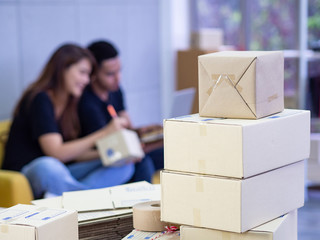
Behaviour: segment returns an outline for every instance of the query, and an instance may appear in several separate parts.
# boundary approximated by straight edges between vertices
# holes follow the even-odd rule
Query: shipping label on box
[[[309,157],[310,147],[310,112],[302,110],[291,110],[287,109],[282,112],[268,117],[256,120],[242,119],[229,119],[205,118],[201,117],[197,114],[164,120],[164,139],[165,169],[179,171],[225,176],[239,178],[245,178],[305,159]]]
[[[304,205],[304,163],[301,161],[296,163],[271,171],[245,179],[226,178],[195,174],[190,174],[179,172],[165,171],[161,171],[161,221],[172,222],[183,225],[188,225],[240,233],[247,231]]]
[[[199,112],[200,116],[214,117],[241,118],[256,119],[283,111],[284,107],[284,60],[282,51],[227,51],[202,55],[198,57],[199,81]]]
[[[235,233],[210,229],[193,227],[191,226],[181,226],[180,229],[181,234],[180,239],[183,240],[193,240],[197,239],[206,240],[224,240],[228,239],[237,240],[297,240],[297,209],[291,212],[273,220],[258,227],[250,230],[244,233]]]
[[[137,158],[144,158],[144,152],[141,145],[139,138],[136,132],[131,130],[122,129],[97,141],[96,145],[103,164],[105,166],[113,165],[114,166],[120,166],[130,162]]]
[[[20,204],[1,211],[0,214],[0,239],[3,240],[19,239],[30,240],[49,240],[53,239],[66,240],[78,240],[78,225],[77,212],[73,210],[57,209],[51,209],[30,205],[24,205]]]

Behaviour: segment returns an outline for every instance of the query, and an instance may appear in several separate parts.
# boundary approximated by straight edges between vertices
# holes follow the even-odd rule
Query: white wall
[[[97,39],[107,39],[113,41],[119,48],[123,64],[123,80],[122,85],[126,93],[128,111],[132,118],[133,122],[136,126],[162,121],[161,116],[160,44],[160,36],[162,32],[160,28],[160,0],[21,0],[0,0],[0,119],[10,118],[14,105],[24,89],[28,85],[36,78],[48,58],[59,45],[66,42],[74,42],[85,46],[90,42]]]
[[[162,115],[164,119],[170,117],[173,92],[175,91],[176,87],[175,78],[176,80],[176,60],[177,50],[186,49],[190,46],[189,40],[191,28],[190,19],[190,6],[191,8],[190,0],[160,0],[160,15],[161,49],[160,57],[161,61],[161,81],[162,97],[161,101],[162,105]]]

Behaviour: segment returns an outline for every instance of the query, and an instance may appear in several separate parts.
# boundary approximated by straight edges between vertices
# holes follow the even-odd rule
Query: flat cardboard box
[[[83,212],[104,210],[108,210],[124,208],[131,208],[134,204],[142,202],[151,201],[160,201],[160,196],[161,190],[159,184],[151,184],[145,181],[126,184],[105,188],[76,191],[64,192],[62,198],[62,204],[63,208],[70,209],[74,209],[79,212]]]
[[[240,178],[245,178],[305,159],[309,158],[310,144],[310,112],[302,110],[291,110],[287,109],[281,113],[268,117],[257,120],[239,119],[224,119],[202,118],[197,114],[185,116],[177,118],[168,119],[164,121],[164,139],[165,169],[176,171],[180,171]]]
[[[181,240],[193,240],[197,239],[206,240],[227,240],[225,239],[234,240],[297,240],[297,210],[293,211],[280,217],[262,225],[256,228],[252,229],[247,232],[243,233],[235,233],[216,230],[212,229],[200,228],[189,226],[181,226],[180,229],[181,236],[180,237]]]
[[[24,205],[20,204],[1,211],[0,214],[0,240],[7,240],[19,239],[28,240],[50,240],[54,239],[65,240],[78,240],[78,225],[77,212],[75,211],[63,209],[51,209],[29,205]]]
[[[100,156],[104,166],[108,166],[111,165],[116,166],[120,166],[132,161],[136,158],[143,158],[144,154],[139,138],[136,132],[131,130],[123,129],[96,141],[96,145]]]
[[[256,119],[283,111],[284,107],[284,60],[282,51],[225,51],[198,56],[199,80],[199,116],[214,117],[239,118]]]
[[[242,180],[241,179],[217,177],[206,175],[190,174],[179,172],[165,171],[161,172],[161,221],[170,222],[183,225],[188,225],[240,233],[247,231],[300,207],[304,206],[304,163],[301,161],[296,163],[271,171]]]

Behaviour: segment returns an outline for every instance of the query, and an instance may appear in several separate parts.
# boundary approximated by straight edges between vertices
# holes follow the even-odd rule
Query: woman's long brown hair
[[[24,92],[17,105],[14,111],[14,116],[18,115],[23,102],[27,101],[26,105],[28,108],[37,94],[43,91],[52,90],[57,96],[64,85],[64,72],[67,68],[83,59],[87,59],[90,61],[92,68],[92,75],[96,67],[96,62],[90,51],[74,44],[65,44],[58,48],[50,58],[37,80],[30,85]],[[59,120],[59,124],[64,140],[71,140],[76,138],[79,136],[80,128],[80,124],[77,112],[77,105],[78,99],[70,95],[68,101],[60,119]]]

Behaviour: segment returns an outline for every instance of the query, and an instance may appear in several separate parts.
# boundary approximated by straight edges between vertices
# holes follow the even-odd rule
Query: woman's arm
[[[39,136],[39,142],[44,154],[54,157],[65,163],[78,158],[84,160],[90,156],[92,157],[94,153],[90,151],[95,144],[96,141],[101,138],[116,131],[121,129],[122,125],[119,119],[115,118],[105,127],[93,133],[82,138],[66,142],[63,142],[62,134],[56,133],[49,133]]]
[[[93,149],[90,149],[78,157],[72,160],[76,160],[74,161],[78,162],[88,161],[93,160],[101,158],[100,157],[99,153],[97,149],[91,148]]]

